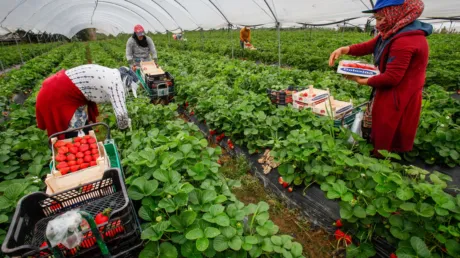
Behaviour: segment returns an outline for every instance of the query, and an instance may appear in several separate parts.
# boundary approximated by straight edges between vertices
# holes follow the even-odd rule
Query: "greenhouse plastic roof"
[[[135,24],[142,24],[148,32],[161,33],[168,31],[176,32],[181,30],[214,29],[226,27],[230,24],[239,26],[246,25],[252,26],[261,25],[265,27],[276,26],[277,22],[283,26],[301,24],[317,24],[339,22],[350,18],[369,17],[360,11],[371,8],[371,0],[0,0],[0,33],[22,29],[58,34],[71,37],[83,28],[95,28],[106,34],[131,33]],[[424,0],[425,6],[424,17],[460,17],[460,7],[459,0]]]

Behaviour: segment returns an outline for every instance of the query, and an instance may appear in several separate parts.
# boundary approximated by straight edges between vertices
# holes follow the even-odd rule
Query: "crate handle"
[[[101,252],[103,258],[110,258],[112,257],[109,251],[107,246],[103,240],[100,231],[99,231],[92,215],[85,211],[79,211],[78,213],[87,221],[90,226],[92,232],[94,237],[96,237],[97,244]],[[63,258],[60,249],[56,246],[52,248],[53,253],[56,258]],[[49,242],[50,241],[47,241],[49,246],[51,246]]]
[[[90,127],[102,125],[106,127],[107,129],[106,139],[111,139],[110,128],[107,124],[102,122],[98,122],[98,123],[91,124],[76,128],[69,129],[65,131],[59,132],[51,135],[48,140],[50,149],[52,149],[51,139],[60,135],[65,134],[71,132],[79,131]]]

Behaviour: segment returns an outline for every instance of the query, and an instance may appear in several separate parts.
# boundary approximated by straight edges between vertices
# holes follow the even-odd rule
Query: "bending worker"
[[[126,46],[126,57],[129,64],[134,71],[139,66],[141,61],[152,61],[152,57],[156,64],[158,63],[157,52],[154,44],[151,38],[145,35],[144,28],[140,25],[136,25],[134,28],[134,32],[132,36],[128,40]]]
[[[378,0],[373,10],[367,12],[373,12],[376,20],[376,27],[379,32],[378,36],[367,42],[350,46],[342,47],[334,51],[330,56],[329,65],[333,66],[336,60],[343,55],[361,56],[374,54],[374,63],[380,71],[379,75],[369,78],[363,78],[355,76],[346,76],[347,79],[352,80],[361,85],[367,85],[372,87],[371,101],[363,120],[363,132],[370,129],[370,140],[374,146],[374,156],[380,156],[377,150],[385,150],[393,152],[407,152],[412,150],[420,117],[422,104],[422,92],[425,81],[428,62],[429,48],[426,37],[431,34],[433,29],[431,25],[415,20],[422,15],[425,6],[421,0]]]
[[[249,27],[245,26],[240,31],[240,44],[243,49],[244,49],[245,42],[246,43],[250,43],[251,37],[251,32]]]
[[[89,121],[96,122],[96,118],[99,114],[97,104],[102,103],[111,103],[114,110],[119,129],[125,129],[131,126],[131,120],[129,119],[125,101],[128,91],[131,90],[136,98],[137,96],[136,91],[138,86],[136,75],[127,67],[122,67],[118,69],[113,69],[97,65],[90,64],[80,66],[67,70],[63,70],[51,76],[44,81],[40,90],[37,96],[36,107],[36,118],[38,127],[43,130],[47,130],[48,136],[68,129],[77,128],[86,125]],[[75,137],[79,133],[75,132],[75,134],[67,134],[65,138]],[[64,134],[59,137],[64,139]]]

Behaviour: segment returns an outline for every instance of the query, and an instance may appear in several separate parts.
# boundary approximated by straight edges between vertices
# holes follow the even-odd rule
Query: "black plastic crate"
[[[141,230],[134,207],[133,206],[131,201],[126,213],[116,218],[110,220],[110,221],[99,228],[105,242],[112,257],[138,257],[136,256],[126,256],[138,252],[144,244],[140,237],[141,235]],[[96,242],[95,238],[90,230],[83,232],[84,237],[79,247],[74,248],[70,250],[62,246],[60,248],[61,254],[65,257],[85,257],[92,258],[101,257],[101,254]],[[37,251],[32,251],[23,255],[23,257],[34,258],[38,258],[53,257],[51,249],[44,247]],[[123,227],[123,232],[118,230]]]
[[[150,90],[149,95],[152,99],[159,98],[164,97],[162,98],[169,97],[174,97],[175,93],[175,80],[173,76],[168,72],[164,72],[166,73],[163,75],[157,75],[153,76],[145,75],[145,81],[147,85],[147,86]]]
[[[110,169],[104,172],[103,178],[94,182],[59,193],[49,196],[47,194],[40,192],[33,193],[23,197],[18,203],[14,216],[6,237],[2,246],[3,253],[13,256],[32,257],[48,257],[52,250],[45,248],[49,253],[40,249],[41,244],[46,241],[45,236],[46,227],[49,221],[62,214],[70,210],[78,208],[89,213],[93,216],[107,208],[112,208],[109,221],[101,225],[98,225],[98,229],[104,237],[104,241],[113,248],[116,244],[116,239],[120,239],[136,232],[140,232],[140,229],[136,214],[130,203],[122,177],[122,175],[119,169]],[[69,257],[78,256],[87,251],[82,248],[75,250],[67,250],[60,248],[64,256]],[[123,231],[112,235],[109,231],[123,226]],[[86,238],[92,238],[88,235],[89,229],[84,232]],[[97,244],[96,246],[87,249],[98,249]],[[135,239],[139,239],[138,235]]]
[[[280,105],[284,106],[285,105],[289,105],[287,104],[293,103],[293,93],[307,89],[304,87],[299,87],[289,86],[288,89],[284,90],[277,90],[267,89],[267,94],[273,104]]]

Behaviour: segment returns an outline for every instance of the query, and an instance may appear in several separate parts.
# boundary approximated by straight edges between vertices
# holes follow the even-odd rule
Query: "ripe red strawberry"
[[[83,139],[80,137],[75,137],[74,140],[75,144],[77,142],[79,142]]]
[[[80,166],[78,165],[73,165],[75,166],[71,166],[70,169],[71,172],[75,172],[79,170]]]
[[[92,156],[93,160],[94,161],[95,161],[99,158],[99,154],[95,154]]]
[[[84,248],[89,248],[95,245],[96,241],[96,238],[93,236],[92,231],[90,231],[84,236],[84,240],[81,242],[80,246]]]
[[[87,144],[88,143],[86,139],[83,139],[79,142],[83,145],[84,144]]]
[[[84,159],[83,158],[79,158],[76,160],[76,164],[78,165],[82,165],[80,164],[84,163]]]
[[[87,140],[88,144],[92,144],[96,143],[96,140],[93,138],[91,138]]]
[[[389,257],[390,258],[397,258],[397,255],[393,253],[391,253]]]
[[[81,143],[79,142],[77,142],[73,144],[74,147],[79,148],[81,145]]]
[[[98,154],[98,152],[99,154],[98,149],[92,149],[91,152],[93,154]]]
[[[77,154],[79,152],[79,148],[75,147],[71,147],[70,149],[69,147],[69,152],[73,154]]]
[[[61,147],[58,149],[58,153],[61,154],[67,154],[69,151],[67,147]]]
[[[61,175],[65,175],[70,171],[70,167],[63,167],[65,168],[60,168],[59,170],[61,174]]]
[[[91,155],[91,151],[89,150],[85,151],[84,154],[85,156],[90,155]]]
[[[64,146],[67,147],[70,151],[70,148],[74,147],[73,146],[73,144],[72,143],[68,143]]]
[[[96,166],[97,164],[97,162],[95,161],[91,161],[90,164],[90,166]]]
[[[67,159],[67,157],[63,154],[58,154],[56,157],[56,161],[61,162],[62,161],[66,161]]]
[[[93,186],[92,184],[88,184],[90,185],[86,185],[82,187],[81,191],[84,193],[88,192],[92,190]]]
[[[83,142],[79,148],[80,152],[84,152],[89,150],[89,145],[87,144],[83,144]]]
[[[84,162],[89,163],[91,160],[92,162],[92,156],[88,155],[84,157]]]
[[[282,184],[284,188],[286,188],[290,185],[286,182],[282,182],[284,183]]]
[[[67,162],[63,161],[64,162],[60,162],[56,167],[58,169],[64,168],[69,166],[68,165]]]
[[[98,213],[95,217],[95,221],[97,225],[104,224],[102,223],[108,222],[110,213],[111,213],[112,208],[107,208],[102,212]]]
[[[335,239],[338,240],[342,239],[345,235],[345,233],[339,229],[337,229],[334,233]]]
[[[97,144],[96,143],[92,143],[91,145],[90,143],[90,149],[97,149]]]
[[[346,242],[347,245],[351,245],[352,243],[352,237],[350,235],[346,234],[345,234],[344,238]]]
[[[288,189],[288,192],[292,192],[293,190],[292,186],[291,188],[290,186]]]
[[[62,141],[57,141],[54,145],[55,149],[56,147],[57,149],[66,145],[66,142]]]
[[[283,182],[284,182],[282,177],[279,177],[278,180],[279,184],[281,184],[282,186]]]
[[[83,158],[84,156],[85,155],[81,152],[77,152],[75,156],[77,157],[75,158]]]
[[[342,221],[343,220],[339,219],[335,221],[335,226],[339,228],[343,227]]]
[[[90,137],[92,136],[86,135],[82,138],[86,140],[87,140],[93,137]]]
[[[215,130],[211,130],[209,131],[211,136],[216,134],[216,131]]]
[[[76,160],[76,156],[73,154],[69,154],[68,156],[67,154],[67,159],[68,161],[72,161]]]
[[[48,207],[53,211],[57,210],[61,208],[61,205],[55,201],[52,201],[51,205]]]
[[[220,159],[216,162],[220,165],[222,164],[222,163]]]
[[[78,163],[74,160],[70,161],[67,162],[68,166],[78,165],[76,164]]]
[[[88,163],[82,163],[80,166],[81,169],[87,168],[91,165]]]
[[[191,111],[190,114],[191,115],[193,116],[195,113],[194,111]]]

